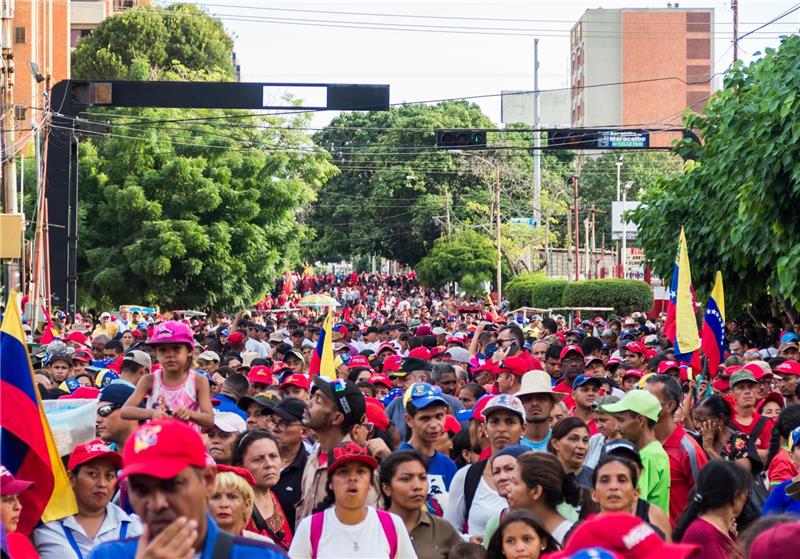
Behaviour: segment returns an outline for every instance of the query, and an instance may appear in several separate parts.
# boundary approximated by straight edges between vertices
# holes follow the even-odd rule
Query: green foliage
[[[639,224],[639,240],[658,275],[669,279],[676,249],[680,224],[685,226],[694,283],[699,292],[710,290],[716,270],[722,270],[727,298],[737,302],[754,302],[767,293],[789,308],[800,308],[800,221],[796,218],[800,203],[800,36],[788,36],[777,50],[768,49],[764,57],[748,66],[738,63],[726,74],[724,88],[714,96],[702,114],[685,116],[684,127],[696,130],[703,141],[702,146],[687,140],[678,145],[678,152],[695,161],[686,164],[685,174],[669,177],[646,192],[642,200],[647,206],[637,211],[634,218]]]
[[[516,276],[504,286],[503,293],[504,297],[509,301],[511,308],[518,308],[524,306],[532,306],[532,299],[533,289],[536,284],[547,279],[545,274],[536,272],[538,273],[530,273],[520,274]]]
[[[569,281],[561,279],[547,279],[537,283],[533,286],[531,306],[538,308],[557,308],[562,306],[562,295]]]
[[[451,282],[458,282],[461,289],[471,296],[484,293],[483,282],[494,283],[496,271],[496,249],[491,240],[473,231],[466,231],[456,235],[440,238],[435,241],[431,252],[420,261],[416,268],[419,280],[424,286],[440,288]]]
[[[616,314],[621,316],[629,314],[634,311],[649,311],[653,304],[652,287],[643,281],[635,280],[613,279],[599,279],[597,280],[586,280],[569,283],[563,291],[562,302],[563,307],[613,307]]]
[[[221,76],[228,80],[233,78],[234,74],[232,53],[233,41],[226,33],[220,20],[211,17],[193,4],[173,4],[167,7],[142,6],[127,10],[104,21],[86,37],[81,40],[72,54],[72,79],[126,79],[132,74],[131,67],[139,65],[138,71],[141,76],[141,66],[148,68],[153,74],[176,73],[183,80],[190,79],[184,71],[205,73],[210,76]],[[147,79],[143,76],[134,79]]]

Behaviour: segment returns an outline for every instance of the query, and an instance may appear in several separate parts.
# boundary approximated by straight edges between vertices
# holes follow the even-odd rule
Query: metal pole
[[[0,124],[5,130],[3,139],[2,160],[2,177],[4,196],[4,212],[12,214],[18,213],[18,199],[15,161],[14,157],[16,149],[15,130],[14,91],[13,93],[14,79],[13,34],[14,28],[14,0],[3,0],[2,7],[2,66],[2,98],[0,102]],[[18,289],[18,266],[17,259],[11,259],[5,265],[6,286],[9,294],[12,288]]]
[[[579,219],[578,196],[578,178],[575,174],[572,178],[573,190],[574,216],[575,248],[575,281],[579,281],[580,277],[580,236]]]
[[[625,279],[627,259],[627,243],[626,218],[625,214],[627,194],[627,183],[622,192],[622,253],[621,257],[622,267],[622,278]]]
[[[594,271],[594,277],[599,277],[598,268],[598,260],[596,256],[596,211],[593,203],[591,210],[591,248],[592,258],[595,262]]]
[[[616,192],[617,190],[616,200],[618,203],[621,199],[621,168],[623,160],[623,156],[621,154],[616,161]],[[619,261],[615,261],[615,269],[618,265],[621,269],[622,263],[621,258]],[[616,247],[618,255],[620,255],[619,246],[620,248],[619,242],[617,242]],[[615,270],[614,276],[616,277],[618,273]]]
[[[501,225],[500,198],[500,179],[499,164],[497,164],[495,168],[495,197],[496,219],[496,232],[497,254],[496,285],[497,283],[497,305],[499,310],[502,300],[502,264],[501,241],[502,230]]]
[[[539,128],[541,123],[540,104],[539,81],[538,38],[534,39],[534,91],[533,98],[534,120],[534,149],[534,200],[533,217],[535,226],[541,226],[541,135]]]
[[[450,210],[450,206],[449,191],[447,182],[445,182],[444,189],[445,200],[446,210],[446,225],[447,237],[452,235],[451,223]]]
[[[738,0],[731,0],[731,5],[733,12],[733,62],[735,63],[738,59]]]
[[[589,246],[589,234],[590,220],[587,216],[583,221],[584,227],[584,243],[585,265],[585,271],[587,279],[591,279],[590,259]]]

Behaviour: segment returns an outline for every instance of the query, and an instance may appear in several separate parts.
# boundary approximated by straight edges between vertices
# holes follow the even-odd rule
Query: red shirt
[[[759,436],[755,442],[757,448],[765,450],[768,449],[770,442],[772,429],[774,424],[774,421],[767,420]],[[750,424],[746,426],[741,424],[737,419],[733,419],[732,422],[740,431],[748,435],[752,432],[761,416],[758,412],[753,412],[752,420]]]
[[[16,532],[7,534],[7,540],[9,556],[15,559],[39,559],[39,556],[29,539],[20,533]]]
[[[798,470],[788,451],[781,447],[773,458],[769,465],[767,475],[770,485],[776,485],[793,478],[798,475]]]
[[[567,395],[562,401],[564,403],[568,410],[573,408],[575,406],[575,402],[571,395],[572,393],[572,388],[564,381],[560,381],[557,385],[553,387],[553,391],[563,393]]]
[[[708,460],[706,455],[700,446],[691,436],[687,435],[680,424],[676,428],[662,444],[662,445],[669,458],[671,483],[670,488],[669,511],[670,522],[674,526],[680,514],[687,507],[689,495],[695,483],[697,473],[706,464]]]

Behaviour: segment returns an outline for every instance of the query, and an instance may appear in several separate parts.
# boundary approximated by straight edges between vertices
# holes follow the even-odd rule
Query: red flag
[[[58,330],[53,323],[51,317],[44,306],[42,306],[42,310],[44,314],[47,324],[43,331],[41,338],[39,343],[44,344],[48,344],[55,340],[58,335]]]

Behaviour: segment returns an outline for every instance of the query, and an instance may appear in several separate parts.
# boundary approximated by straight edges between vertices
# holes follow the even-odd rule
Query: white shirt
[[[465,508],[464,488],[467,471],[471,465],[467,465],[457,471],[451,482],[447,506],[444,510],[444,518],[450,522],[459,533],[467,540],[473,535],[484,535],[487,522],[491,519],[498,516],[502,510],[508,507],[507,501],[503,498],[486,483],[482,476],[476,490],[468,516],[468,533],[464,534],[464,527],[463,523]]]
[[[73,516],[60,520],[48,522],[36,529],[33,533],[33,541],[37,552],[41,559],[87,559],[95,547],[101,543],[118,540],[120,536],[121,525],[124,520],[128,522],[126,538],[136,537],[142,534],[142,525],[137,515],[129,515],[119,507],[110,502],[106,507],[106,515],[100,528],[95,538],[91,540]],[[82,558],[76,558],[76,554],[67,537],[66,530],[70,530],[74,540],[82,554]]]
[[[334,507],[325,510],[322,532],[319,542],[317,558],[322,559],[328,558],[333,559],[388,559],[390,552],[389,543],[374,507],[368,507],[367,518],[358,525],[345,525],[338,520]],[[310,532],[311,515],[301,520],[293,537],[288,554],[291,559],[311,559],[312,555]],[[397,550],[394,559],[418,559],[404,523],[398,516],[390,513],[397,533]],[[354,550],[355,541],[358,545],[358,551]]]
[[[265,359],[269,357],[269,351],[264,343],[252,338],[248,337],[245,342],[245,350],[248,352],[253,352],[258,354],[260,358]]]

